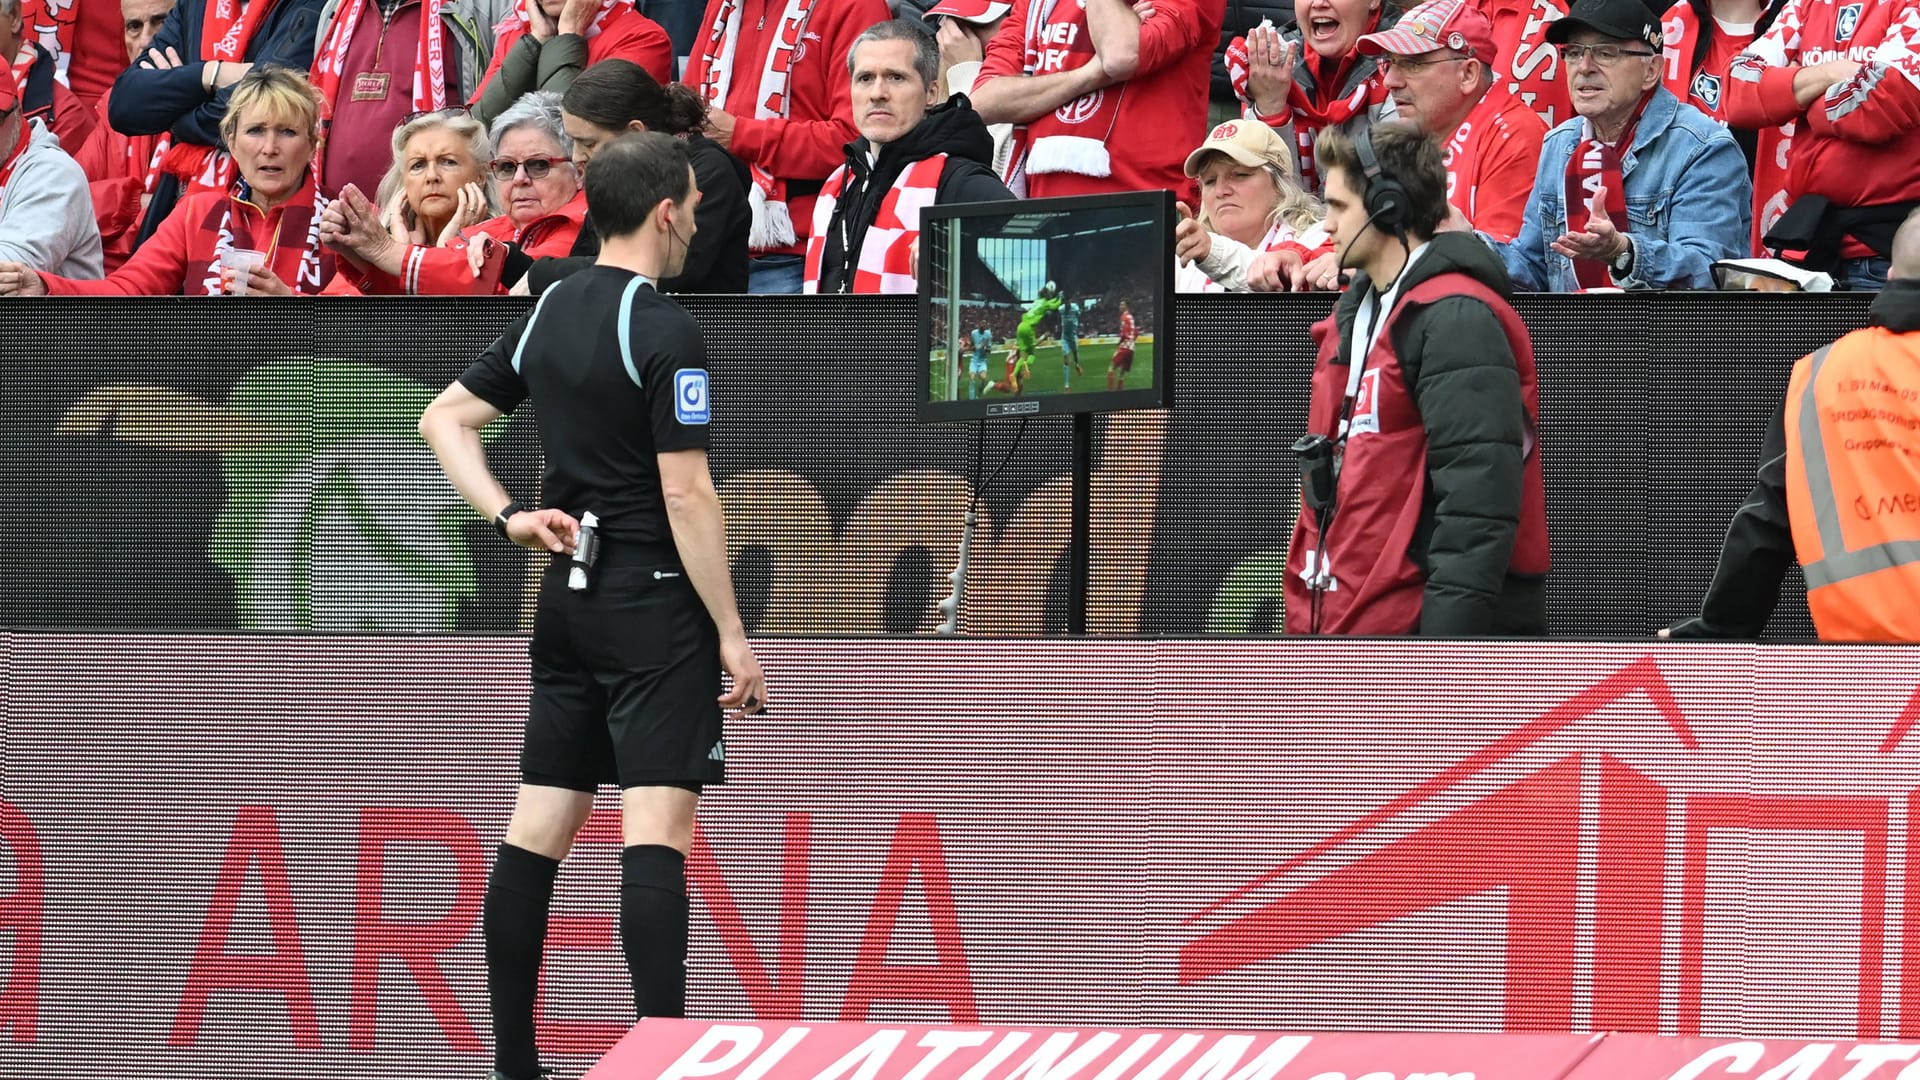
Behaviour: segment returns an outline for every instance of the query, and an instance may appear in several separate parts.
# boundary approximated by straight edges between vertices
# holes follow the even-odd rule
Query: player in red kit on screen
[[[1128,302],[1122,299],[1119,303],[1120,317],[1120,330],[1118,342],[1110,363],[1107,379],[1107,389],[1112,390],[1123,389],[1125,377],[1130,373],[1134,358],[1134,351],[1138,333]]]

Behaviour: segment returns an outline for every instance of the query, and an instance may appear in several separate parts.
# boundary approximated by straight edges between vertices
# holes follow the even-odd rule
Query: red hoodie
[[[1735,126],[1753,128],[1776,126],[1804,117],[1793,138],[1786,186],[1789,200],[1817,193],[1844,207],[1874,206],[1920,200],[1920,62],[1920,0],[1875,0],[1868,2],[1789,0],[1765,35],[1735,59],[1726,98],[1726,118]],[[1793,82],[1801,68],[1843,57],[1863,64],[1858,74],[1803,110],[1794,99]],[[1866,246],[1850,240],[1841,253],[1847,258],[1873,254]]]

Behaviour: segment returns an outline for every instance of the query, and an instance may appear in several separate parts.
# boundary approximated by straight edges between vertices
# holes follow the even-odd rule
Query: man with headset
[[[510,541],[554,557],[542,583],[530,649],[532,696],[521,754],[519,797],[488,881],[482,917],[495,1045],[494,1080],[524,1080],[542,1074],[534,1040],[534,1004],[556,874],[589,815],[599,784],[620,786],[623,824],[620,935],[639,1016],[682,1015],[689,912],[683,871],[701,786],[725,780],[722,708],[766,709],[765,679],[745,636],[730,578],[724,520],[707,465],[709,405],[704,344],[697,324],[653,285],[682,271],[699,198],[685,140],[646,131],[622,136],[597,154],[586,179],[587,202],[603,239],[596,263],[545,292],[532,314],[515,322],[428,408],[419,425],[456,489]],[[526,401],[534,401],[546,465],[540,509],[515,501],[489,471],[479,429]],[[723,667],[734,685],[720,695]]]
[[[1302,502],[1287,561],[1285,625],[1289,633],[1457,636],[1539,636],[1546,631],[1544,581],[1549,563],[1533,356],[1528,331],[1506,301],[1511,284],[1499,259],[1471,233],[1436,231],[1449,215],[1443,155],[1433,139],[1405,123],[1390,123],[1350,139],[1333,128],[1319,133],[1314,152],[1325,183],[1328,234],[1355,280],[1329,317],[1313,327],[1318,348],[1307,435],[1294,444],[1302,467]]]

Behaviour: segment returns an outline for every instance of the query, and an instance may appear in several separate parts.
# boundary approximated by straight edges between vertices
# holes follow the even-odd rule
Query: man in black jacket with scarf
[[[814,227],[806,253],[804,292],[906,293],[915,290],[919,211],[925,206],[1013,199],[992,170],[992,138],[964,95],[954,95],[945,105],[933,106],[940,69],[938,46],[932,37],[910,21],[897,19],[872,26],[857,39],[848,56],[854,122],[862,137],[847,145],[847,164],[827,179],[814,209]]]

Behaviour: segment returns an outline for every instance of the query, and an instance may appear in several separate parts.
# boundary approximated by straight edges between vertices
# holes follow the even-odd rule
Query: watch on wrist
[[[1635,261],[1634,248],[1629,238],[1620,252],[1611,261],[1611,267],[1615,278],[1626,278],[1631,272]]]
[[[507,523],[515,514],[525,511],[527,508],[517,501],[512,501],[499,511],[492,520],[493,525],[498,533],[503,537],[507,537]]]

